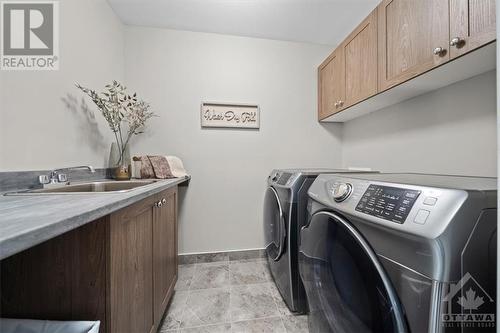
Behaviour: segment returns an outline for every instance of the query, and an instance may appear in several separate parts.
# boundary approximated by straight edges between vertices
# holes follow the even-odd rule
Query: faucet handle
[[[38,180],[40,184],[44,185],[50,183],[50,180],[48,175],[39,175]]]
[[[58,173],[60,174],[57,174],[57,178],[60,183],[64,183],[68,181],[67,175],[62,173]]]

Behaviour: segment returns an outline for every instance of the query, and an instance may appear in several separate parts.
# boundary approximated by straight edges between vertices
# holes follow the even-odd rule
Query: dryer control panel
[[[422,191],[400,188],[370,184],[359,201],[355,209],[357,211],[380,218],[402,224],[406,219],[414,204]]]
[[[317,177],[309,189],[308,193],[312,203],[311,210],[312,215],[319,210],[329,209],[351,219],[366,224],[374,224],[429,239],[435,239],[442,235],[451,221],[463,215],[457,213],[467,199],[471,202],[478,200],[478,196],[469,196],[469,190],[451,188],[452,184],[468,183],[462,177],[412,174],[369,174],[349,175],[325,174]],[[344,183],[352,186],[351,194],[344,200],[340,202],[335,200],[334,192],[337,186]],[[469,181],[473,185],[483,180],[475,178]],[[491,181],[491,187],[496,186],[495,179]],[[496,195],[496,191],[488,190],[491,195]],[[491,201],[488,205],[495,205],[497,201]]]

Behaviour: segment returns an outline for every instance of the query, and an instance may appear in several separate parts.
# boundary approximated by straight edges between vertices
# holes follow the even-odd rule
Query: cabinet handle
[[[453,37],[450,42],[450,46],[456,46],[454,47],[459,48],[465,45],[465,40],[459,37]]]
[[[441,56],[441,57],[445,55],[446,53],[446,49],[445,49],[441,47],[437,47],[433,50],[433,54],[436,55]]]
[[[162,200],[162,204],[166,204],[167,201],[164,197]]]

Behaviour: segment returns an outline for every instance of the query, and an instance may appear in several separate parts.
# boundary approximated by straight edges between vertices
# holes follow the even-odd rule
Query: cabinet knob
[[[50,182],[49,176],[47,175],[40,175],[39,178],[39,183],[42,184],[49,184]]]
[[[334,105],[337,109],[339,106],[339,102],[338,101],[334,103]]]
[[[159,202],[155,203],[155,207],[159,207],[157,208],[162,207],[163,203],[162,205],[162,201],[157,201]]]
[[[455,37],[450,40],[450,46],[456,46],[454,47],[459,48],[465,45],[465,40],[459,37]]]
[[[338,102],[340,107],[342,107],[344,105],[344,101],[341,100]]]
[[[162,200],[162,204],[166,204],[167,201],[164,197]]]
[[[445,49],[441,47],[437,47],[433,50],[433,54],[436,55],[441,56],[441,57],[445,55],[446,53],[446,49]]]

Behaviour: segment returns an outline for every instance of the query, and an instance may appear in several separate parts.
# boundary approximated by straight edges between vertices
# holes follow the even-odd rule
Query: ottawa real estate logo
[[[495,292],[488,293],[468,271],[457,284],[451,284],[448,294],[442,300],[443,304],[442,323],[443,327],[467,328],[477,330],[478,332],[484,329],[489,330],[495,327],[495,302],[491,295]]]
[[[0,70],[59,70],[59,5],[58,1],[38,1],[34,2],[20,1],[1,1],[0,4],[0,39]]]

